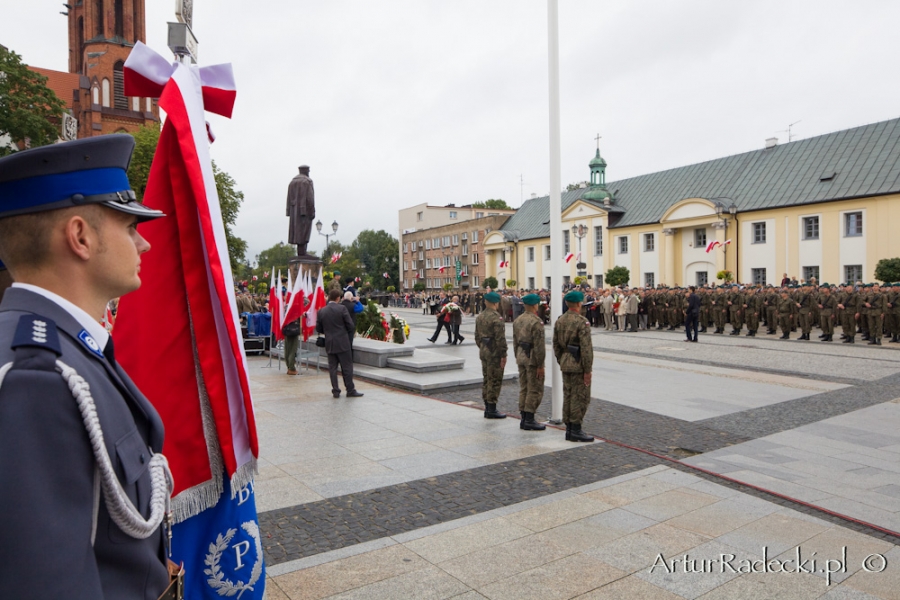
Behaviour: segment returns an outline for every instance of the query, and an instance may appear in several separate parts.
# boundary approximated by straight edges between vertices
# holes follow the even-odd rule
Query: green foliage
[[[142,126],[137,132],[131,134],[135,139],[135,149],[127,173],[129,180],[138,200],[142,203],[149,176],[151,167],[160,136],[160,126]]]
[[[257,287],[257,293],[264,294],[268,294],[269,290],[269,283],[267,282],[259,282],[256,287]]]
[[[614,287],[626,284],[630,281],[630,273],[629,269],[623,266],[617,266],[607,270],[604,281],[608,285]]]
[[[444,283],[442,287],[443,290],[449,292],[453,287],[451,283]]]
[[[500,210],[510,210],[511,208],[504,200],[500,199],[491,199],[481,202],[476,202],[471,205],[475,208],[480,208]]]
[[[386,290],[388,293],[392,293],[396,292],[396,287],[392,285],[388,285],[390,286],[387,286]]]
[[[350,254],[361,266],[363,273],[358,276],[363,277],[364,273],[372,277],[377,277],[383,280],[382,273],[387,272],[391,281],[399,281],[399,266],[397,261],[399,246],[398,240],[387,232],[383,230],[376,231],[367,229],[360,232],[357,237],[350,246]]]
[[[425,287],[425,283],[419,282],[418,282],[414,284],[413,289],[414,291],[419,292],[424,291],[426,286]]]
[[[380,307],[376,302],[370,300],[363,311],[357,317],[357,326],[356,330],[358,334],[375,340],[384,341],[386,337],[386,332],[384,328]]]
[[[491,290],[497,289],[499,285],[497,279],[492,276],[487,276],[483,281],[483,287],[487,288],[491,288]]]
[[[896,282],[900,281],[900,258],[893,258],[889,259],[882,259],[878,261],[875,270],[875,279],[886,283],[889,282]]]
[[[573,281],[576,285],[581,285],[586,282],[586,278],[581,276],[576,276]]]
[[[61,116],[67,107],[46,84],[47,78],[29,69],[22,61],[22,57],[0,46],[0,136],[7,134],[14,143],[27,142],[28,147],[37,147],[53,143],[61,136]],[[0,145],[0,157],[10,153],[15,149]]]
[[[506,284],[507,288],[515,288],[517,281],[514,279],[507,279]]]
[[[233,234],[232,228],[236,222],[237,217],[244,199],[244,193],[236,189],[236,182],[228,173],[219,169],[213,160],[212,165],[224,225],[232,272],[236,271],[240,263],[246,259],[247,242]]]
[[[256,261],[258,266],[258,270],[273,273],[277,276],[279,269],[281,270],[282,276],[286,277],[289,261],[292,257],[296,256],[296,250],[293,246],[280,241],[279,243],[261,252],[256,257]]]
[[[729,282],[733,281],[733,275],[732,271],[728,270],[722,270],[717,272],[716,278],[725,282]]]

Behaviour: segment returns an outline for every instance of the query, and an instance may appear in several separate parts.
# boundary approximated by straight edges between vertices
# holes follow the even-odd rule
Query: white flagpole
[[[559,79],[558,0],[548,0],[548,62],[549,84],[549,119],[550,197],[549,201],[551,254],[551,323],[555,324],[562,313],[561,307],[562,269],[560,260],[562,256],[561,231],[561,163]],[[563,396],[561,371],[556,361],[551,358],[551,423],[562,423]]]

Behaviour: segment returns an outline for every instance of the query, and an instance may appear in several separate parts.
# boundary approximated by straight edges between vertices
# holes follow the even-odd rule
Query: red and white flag
[[[315,332],[317,321],[317,315],[318,311],[327,304],[322,277],[322,269],[320,268],[316,284],[312,294],[311,301],[307,309],[305,323],[303,330],[303,335],[304,341],[308,340],[309,336]]]
[[[386,279],[390,279],[388,272],[384,272],[383,275],[384,278]]]
[[[714,241],[711,241],[707,244],[705,252],[708,253],[710,252],[720,245],[722,244],[716,240],[712,240]]]
[[[573,253],[569,252],[564,258],[565,262],[568,263],[573,259],[575,255]]]
[[[256,282],[258,279],[259,278],[255,275],[252,276],[252,281]]]
[[[273,334],[277,343],[284,338],[281,332],[282,322],[281,318],[283,313],[282,308],[282,298],[280,292],[280,283],[281,275],[279,269],[277,279],[273,267],[272,274],[272,278],[269,291],[269,310],[272,317],[272,321],[271,325]]]
[[[283,326],[293,322],[302,317],[305,310],[305,297],[304,280],[302,273],[298,272],[298,277],[294,283],[292,291],[285,310],[285,315],[283,319]]]
[[[510,262],[508,261],[501,260],[498,264],[498,268],[504,268],[509,267]]]
[[[342,253],[333,253],[331,257],[331,264],[334,264],[338,262],[341,258],[342,257]]]
[[[439,273],[444,273],[444,272],[446,268],[447,267],[443,266],[439,267]]]

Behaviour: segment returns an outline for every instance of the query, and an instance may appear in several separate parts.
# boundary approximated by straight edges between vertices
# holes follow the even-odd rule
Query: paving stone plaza
[[[410,343],[421,356],[465,360],[462,370],[447,371],[458,386],[437,385],[438,374],[359,366],[357,387],[365,397],[332,399],[326,368],[317,372],[314,360],[294,378],[268,357],[249,359],[261,446],[261,469],[255,486],[267,563],[269,599],[366,598],[551,599],[804,598],[843,599],[900,598],[900,489],[900,346],[866,347],[700,334],[700,344],[682,344],[683,331],[620,333],[594,330],[593,399],[583,427],[599,441],[580,445],[564,441],[564,428],[535,432],[519,430],[515,361],[510,360],[498,408],[512,418],[484,420],[479,388],[465,385],[480,378],[473,317],[465,317],[461,330],[467,341],[457,346],[429,343],[435,320],[420,310],[398,309],[413,328]],[[546,388],[538,420],[550,418],[550,388]]]

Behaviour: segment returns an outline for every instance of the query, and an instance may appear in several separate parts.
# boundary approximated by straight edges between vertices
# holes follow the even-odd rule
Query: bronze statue
[[[310,166],[304,165],[299,167],[299,174],[293,178],[289,185],[287,200],[287,216],[290,217],[288,244],[297,244],[297,256],[307,256],[307,246],[309,242],[313,220],[315,219],[315,206],[313,181],[309,178]]]

